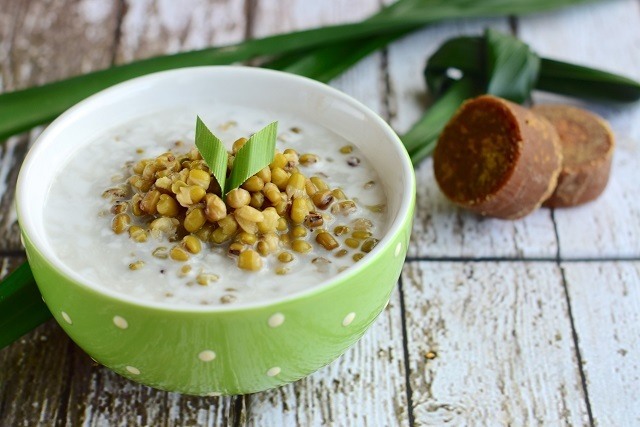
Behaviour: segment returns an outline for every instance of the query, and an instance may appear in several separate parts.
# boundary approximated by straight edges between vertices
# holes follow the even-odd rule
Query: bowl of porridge
[[[117,85],[85,100],[55,120],[35,142],[21,169],[17,189],[18,217],[29,262],[42,296],[57,322],[76,343],[97,362],[130,379],[160,389],[196,395],[250,394],[301,379],[337,358],[362,336],[386,305],[400,273],[408,244],[415,200],[415,180],[411,163],[398,137],[384,121],[360,103],[327,85],[284,73],[246,67],[196,67],[152,74]],[[221,140],[226,151],[228,174],[253,135],[272,122],[278,122],[273,160],[232,190],[222,190],[196,146],[196,116]]]

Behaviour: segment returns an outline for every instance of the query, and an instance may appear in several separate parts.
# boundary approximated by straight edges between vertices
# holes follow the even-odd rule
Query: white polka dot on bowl
[[[220,392],[210,392],[205,396],[214,397],[218,397],[222,396],[222,393]]]
[[[202,361],[205,362],[209,362],[215,359],[216,358],[216,354],[214,351],[210,350],[203,350],[198,354],[198,358]]]
[[[130,373],[134,375],[138,375],[140,374],[140,370],[132,366],[126,366],[126,368],[125,369]]]
[[[117,315],[113,317],[113,322],[115,326],[121,329],[126,329],[128,328],[128,324],[127,320],[120,316]]]
[[[73,323],[71,318],[70,317],[66,312],[62,311],[61,314],[61,315],[65,322],[71,325]]]
[[[280,326],[284,323],[285,319],[285,318],[284,314],[280,313],[274,313],[268,320],[268,324],[271,328],[275,328]]]
[[[342,322],[342,324],[344,327],[348,326],[352,323],[356,316],[356,313],[354,312],[349,312],[345,317]]]
[[[398,242],[395,249],[394,255],[397,257],[399,256],[402,250],[402,242]]]
[[[272,377],[279,375],[281,372],[281,368],[279,367],[271,367],[267,372],[267,376]]]

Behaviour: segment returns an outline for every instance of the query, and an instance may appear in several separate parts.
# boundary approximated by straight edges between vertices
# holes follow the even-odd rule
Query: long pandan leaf
[[[345,62],[351,64],[367,51],[358,49],[363,40],[391,35],[390,40],[402,33],[416,29],[424,25],[445,20],[478,17],[490,17],[541,12],[575,4],[586,3],[594,0],[401,0],[371,18],[360,23],[331,26],[252,40],[229,46],[217,47],[165,56],[154,57],[44,85],[0,95],[0,141],[10,136],[51,120],[68,108],[88,96],[117,83],[149,73],[183,67],[207,65],[225,65],[265,56],[275,56],[338,44],[342,45],[344,49],[335,55],[350,55],[346,45],[350,42],[355,56]],[[343,65],[328,71],[322,63],[316,62],[314,66],[306,68],[305,73],[311,75],[318,72],[323,80],[344,70]],[[331,54],[319,52],[320,57],[330,57],[328,63],[333,63]]]
[[[35,282],[28,264],[24,263],[3,280],[0,287],[0,349],[14,341],[21,336],[50,318],[51,314],[43,301]]]
[[[541,62],[539,78],[536,84],[536,89],[573,97],[609,102],[634,102],[640,99],[640,83],[626,77],[613,74],[608,72],[546,58],[541,58]]]

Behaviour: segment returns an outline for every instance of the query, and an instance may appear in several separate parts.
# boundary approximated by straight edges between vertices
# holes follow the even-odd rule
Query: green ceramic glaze
[[[261,307],[225,311],[198,312],[152,308],[116,299],[77,283],[57,271],[41,254],[25,234],[24,239],[30,265],[46,304],[56,320],[70,337],[96,361],[133,380],[160,389],[199,395],[252,393],[281,385],[304,377],[334,360],[359,339],[386,305],[399,276],[405,257],[411,221],[408,216],[401,231],[378,253],[361,266],[354,266],[351,274],[320,289],[315,289],[293,300]]]
[[[243,307],[169,308],[123,298],[73,278],[48,257],[38,244],[29,231],[39,229],[25,224],[26,209],[19,208],[28,203],[24,180],[19,184],[18,207],[24,242],[32,271],[45,301],[56,320],[70,337],[97,362],[132,380],[161,389],[196,395],[242,394],[255,392],[279,386],[306,376],[337,358],[361,337],[386,305],[400,274],[407,250],[415,201],[415,180],[412,170],[402,187],[396,190],[401,193],[404,210],[396,216],[392,230],[368,256],[333,280],[302,293],[269,303]],[[399,145],[403,162],[409,165],[408,158],[397,140],[383,142]]]

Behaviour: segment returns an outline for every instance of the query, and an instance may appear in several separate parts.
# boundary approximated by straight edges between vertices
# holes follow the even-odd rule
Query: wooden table
[[[523,220],[511,222],[480,218],[453,208],[435,186],[430,159],[418,167],[418,205],[409,257],[391,303],[364,338],[337,361],[304,380],[276,390],[240,397],[200,398],[156,391],[129,381],[92,362],[50,321],[0,353],[0,425],[286,425],[582,425],[621,426],[640,425],[640,224],[640,106],[606,107],[592,104],[588,107],[609,119],[619,139],[611,180],[603,197],[583,207],[564,210],[541,209]],[[303,0],[164,1],[160,0],[0,0],[0,89],[13,90],[149,56],[231,42],[301,28],[361,19],[380,8],[380,0],[341,0],[314,2]],[[422,30],[367,58],[332,84],[364,102],[403,133],[428,105],[421,74],[425,59],[444,40],[458,34],[478,34],[486,25],[517,34],[542,54],[601,67],[640,79],[640,1],[618,0],[525,18],[459,21]],[[12,203],[17,172],[31,141],[42,129],[10,139],[0,147],[0,252],[3,277],[24,260]],[[541,94],[534,101],[550,100]]]

